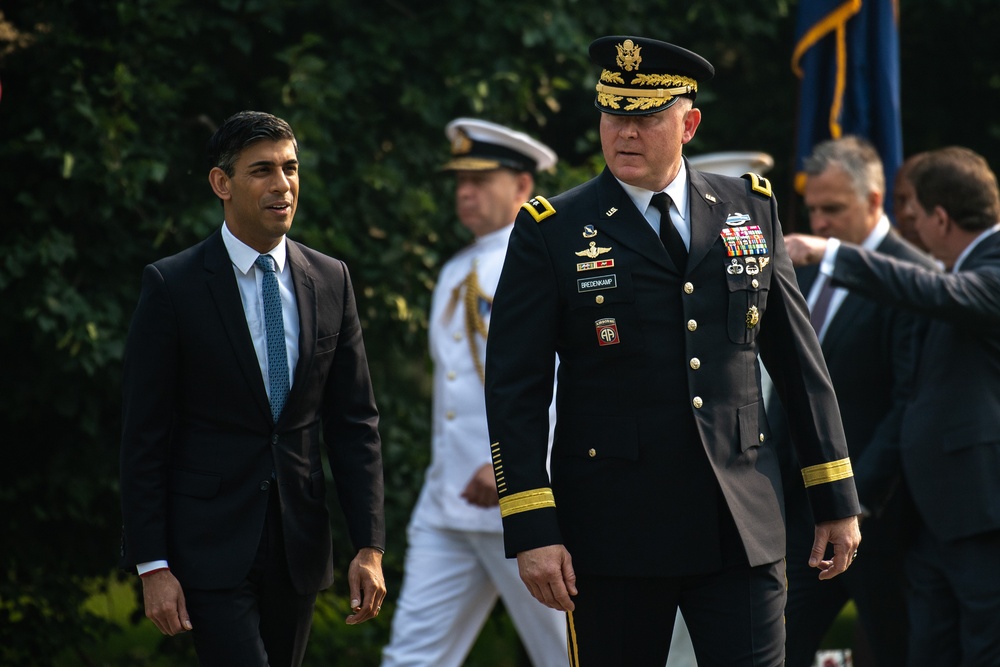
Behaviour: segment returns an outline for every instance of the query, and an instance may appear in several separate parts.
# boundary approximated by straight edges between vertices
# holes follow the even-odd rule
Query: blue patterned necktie
[[[262,292],[266,335],[268,370],[270,390],[269,397],[273,420],[277,422],[286,401],[290,385],[281,301],[273,258],[269,255],[260,255],[255,263],[263,271]]]

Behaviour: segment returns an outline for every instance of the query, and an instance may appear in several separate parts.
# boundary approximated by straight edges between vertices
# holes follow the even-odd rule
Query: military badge
[[[767,250],[766,238],[758,225],[744,225],[737,227],[728,227],[721,230],[720,235],[726,247],[728,256],[735,257],[766,254]]]
[[[760,318],[760,312],[756,306],[751,306],[746,315],[746,323],[747,329],[751,329],[755,327],[759,322]]]
[[[575,252],[576,255],[582,257],[587,257],[591,259],[596,259],[599,255],[607,253],[611,251],[611,247],[597,247],[595,241],[591,241],[588,248],[584,250]]]
[[[580,272],[598,269],[611,268],[615,266],[615,259],[608,259],[606,260],[598,260],[591,262],[578,263],[576,268],[577,272]]]
[[[522,204],[522,208],[529,212],[535,221],[539,223],[546,218],[556,213],[555,208],[543,197],[539,195]]]
[[[746,257],[746,271],[747,275],[758,275],[760,272],[760,268],[755,257]]]
[[[618,53],[616,61],[617,65],[627,72],[638,69],[642,60],[640,53],[642,47],[638,46],[630,39],[626,39],[622,44],[615,45]]]
[[[593,225],[586,225],[583,230],[582,236],[587,239],[595,237],[597,235],[597,231]]]
[[[615,318],[604,318],[599,320],[595,321],[595,325],[599,346],[605,346],[619,344],[620,340],[618,332]]]
[[[713,203],[717,203],[717,198],[713,195],[709,193],[705,193],[704,198],[705,196],[705,199]]]
[[[726,267],[727,273],[730,275],[739,275],[744,272],[744,268],[735,257],[731,259],[731,264]]]
[[[766,256],[764,257],[759,258],[758,262],[761,269],[765,268],[768,264],[770,260],[770,258]]]
[[[615,207],[611,207],[606,213],[606,217],[610,217],[616,213],[618,209]]]
[[[751,219],[749,215],[741,213],[733,213],[728,216],[725,222],[726,225],[731,226],[738,226],[742,225],[747,222]]]

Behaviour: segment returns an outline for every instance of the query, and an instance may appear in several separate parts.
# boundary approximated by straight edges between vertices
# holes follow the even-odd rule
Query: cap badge
[[[451,149],[453,155],[463,155],[468,153],[472,150],[473,143],[464,130],[459,129],[456,134],[452,142]]]
[[[582,237],[587,239],[595,237],[597,235],[597,231],[593,225],[588,224],[584,227],[582,235],[584,236]]]
[[[630,39],[626,39],[622,44],[616,45],[618,53],[616,61],[619,67],[627,71],[638,70],[640,64],[642,60],[640,53],[642,47],[638,46]]]
[[[575,252],[577,256],[585,257],[593,259],[599,256],[599,255],[607,253],[611,251],[611,247],[597,247],[595,242],[591,241],[588,248],[584,250]]]

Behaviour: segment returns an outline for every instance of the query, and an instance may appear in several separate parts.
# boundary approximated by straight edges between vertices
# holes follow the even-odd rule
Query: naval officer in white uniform
[[[483,120],[460,118],[449,123],[445,132],[451,143],[451,160],[442,168],[456,177],[456,211],[461,223],[473,233],[475,241],[444,264],[434,291],[429,324],[429,340],[434,369],[432,459],[409,526],[403,585],[393,618],[390,644],[384,649],[382,667],[458,667],[465,659],[496,602],[500,596],[535,667],[566,666],[566,616],[535,601],[520,579],[516,561],[505,558],[498,498],[487,427],[483,383],[486,341],[492,302],[517,210],[534,192],[534,172],[553,168],[557,159],[552,149],[524,134]]]

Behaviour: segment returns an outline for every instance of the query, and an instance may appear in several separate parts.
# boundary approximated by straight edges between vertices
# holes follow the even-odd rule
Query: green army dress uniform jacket
[[[789,411],[790,427],[817,522],[860,513],[836,398],[781,236],[776,206],[767,181],[754,175],[737,178],[697,172],[689,167],[691,242],[685,273],[678,271],[654,231],[610,171],[549,201],[537,196],[517,216],[494,304],[487,356],[486,381],[488,418],[507,555],[551,544],[566,544],[577,572],[624,576],[673,576],[717,570],[727,558],[726,533],[737,535],[751,566],[770,563],[785,557],[782,490],[778,459],[770,439],[760,388],[759,353]],[[549,476],[546,467],[548,413],[554,374],[553,351],[559,355],[556,431]]]

